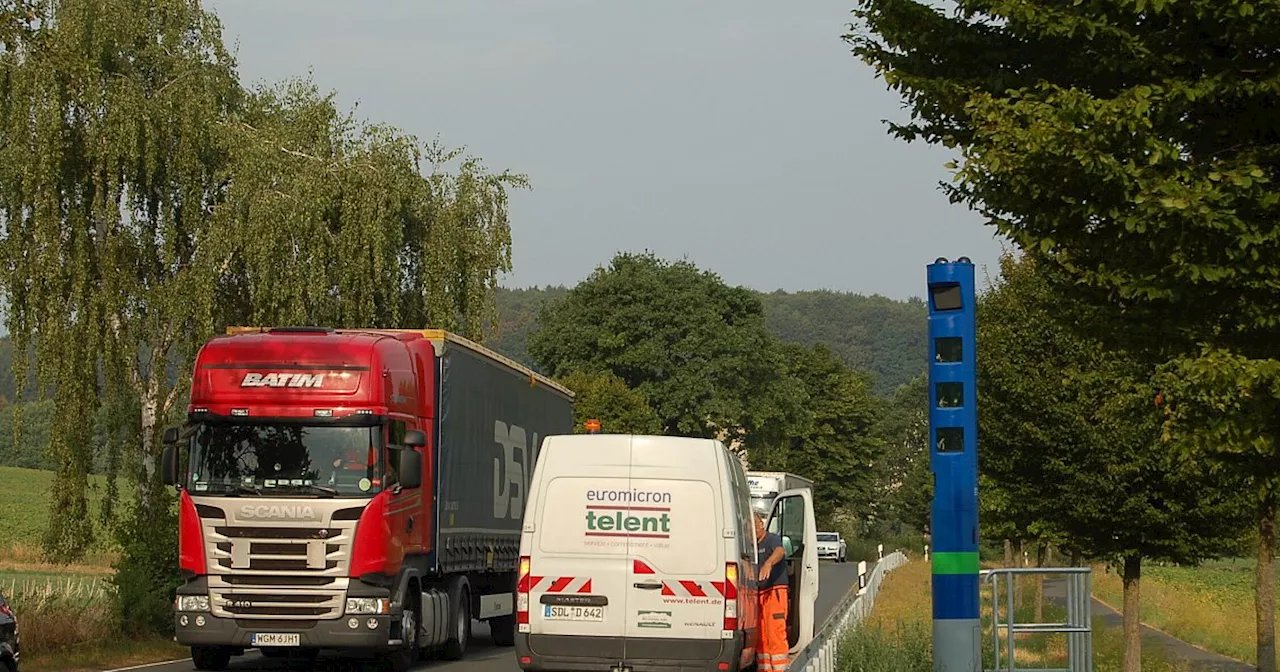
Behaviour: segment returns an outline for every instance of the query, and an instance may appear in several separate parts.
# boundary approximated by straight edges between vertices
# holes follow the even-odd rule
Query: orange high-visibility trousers
[[[787,620],[789,600],[788,589],[786,585],[772,587],[760,592],[760,643],[757,653],[757,672],[785,672],[789,665],[789,644],[787,630]]]

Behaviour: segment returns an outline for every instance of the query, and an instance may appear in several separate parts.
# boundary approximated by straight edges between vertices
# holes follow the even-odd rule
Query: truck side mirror
[[[171,426],[166,428],[163,433],[162,440],[162,444],[166,446],[172,445],[178,442],[180,435],[178,427]]]
[[[411,447],[400,450],[399,469],[399,485],[405,489],[413,489],[421,487],[423,472],[423,455]],[[408,434],[416,430],[410,430],[406,435],[406,441],[410,438]]]
[[[178,465],[176,441],[172,442],[167,441],[162,453],[161,464],[162,478],[165,485],[170,486],[174,486],[178,484]],[[166,439],[170,430],[165,430]],[[176,428],[169,428],[176,433]]]
[[[410,429],[405,432],[403,440],[403,445],[415,448],[422,448],[426,446],[427,442],[427,437],[423,431],[415,429]]]

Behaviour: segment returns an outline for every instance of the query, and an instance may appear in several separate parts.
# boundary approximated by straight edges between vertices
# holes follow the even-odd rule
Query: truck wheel
[[[191,647],[192,656],[194,667],[198,670],[222,670],[226,668],[230,661],[231,655],[229,650],[224,647]]]
[[[417,662],[419,655],[419,624],[417,615],[418,601],[414,600],[405,604],[400,620],[402,648],[390,655],[390,667],[393,672],[404,672],[408,670]]]
[[[514,644],[516,626],[514,614],[491,618],[488,622],[492,639],[495,645],[503,647],[513,646]]]
[[[470,639],[471,629],[471,618],[469,593],[466,587],[458,584],[456,591],[457,601],[453,600],[451,594],[451,606],[456,605],[453,616],[454,620],[449,637],[444,644],[444,657],[449,660],[459,660],[463,658]]]

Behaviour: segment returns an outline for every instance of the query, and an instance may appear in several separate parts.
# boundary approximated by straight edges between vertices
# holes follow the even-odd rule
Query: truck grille
[[[211,610],[214,616],[242,619],[308,620],[340,618],[343,614],[348,583],[347,572],[358,513],[351,513],[351,503],[332,502],[334,509],[346,509],[338,512],[324,512],[315,527],[300,526],[295,520],[275,525],[255,520],[253,525],[235,525],[217,505],[200,506],[207,558]],[[313,505],[318,511],[331,503],[321,501]]]

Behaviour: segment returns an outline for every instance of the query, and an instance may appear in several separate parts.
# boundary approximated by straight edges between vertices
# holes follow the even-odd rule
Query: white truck
[[[764,471],[746,471],[747,478],[753,510],[767,515],[772,511],[773,503],[778,494],[789,490],[806,489],[812,491],[813,481],[788,472]]]

